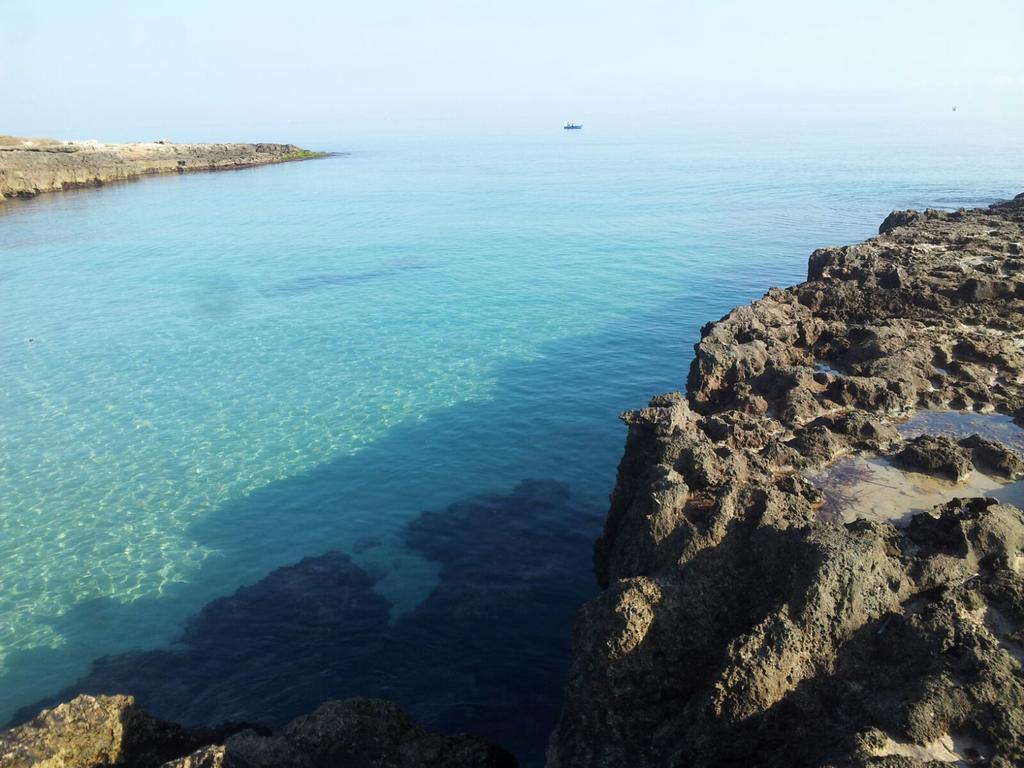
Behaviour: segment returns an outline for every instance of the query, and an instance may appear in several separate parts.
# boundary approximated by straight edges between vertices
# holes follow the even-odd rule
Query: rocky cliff
[[[101,144],[94,142],[65,142],[24,140],[9,138],[0,143],[0,202],[5,198],[28,198],[43,192],[99,185],[109,182],[127,180],[146,175],[204,170],[225,170],[325,156],[325,153],[312,152],[290,144],[255,144],[233,143],[209,144],[176,144],[168,142],[156,142],[121,144]]]
[[[582,609],[575,632],[575,658],[560,724],[549,749],[549,768],[614,767],[1024,765],[1024,519],[1019,508],[977,493],[980,487],[1003,499],[1021,491],[1020,425],[1024,416],[1024,196],[984,210],[894,212],[868,242],[812,253],[807,283],[769,294],[703,328],[685,393],[656,396],[647,408],[623,415],[629,432],[603,534],[595,547],[595,569],[604,592]]]

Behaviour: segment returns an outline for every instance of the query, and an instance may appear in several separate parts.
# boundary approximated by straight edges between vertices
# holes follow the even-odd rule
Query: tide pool
[[[984,146],[957,137],[924,145],[895,141],[749,140],[691,136],[646,140],[556,129],[536,136],[453,142],[372,140],[335,147],[352,153],[330,159],[222,173],[164,177],[0,205],[0,723],[63,691],[131,687],[156,715],[207,721],[275,716],[238,687],[240,658],[256,653],[238,639],[285,626],[301,630],[311,613],[284,614],[282,582],[318,593],[310,612],[334,611],[315,671],[278,664],[310,649],[278,633],[261,645],[260,690],[289,689],[283,708],[310,709],[327,697],[390,695],[429,722],[491,734],[535,763],[551,727],[567,659],[572,610],[596,590],[587,569],[626,432],[615,417],[660,392],[682,388],[700,326],[770,288],[803,280],[811,249],[869,238],[890,209],[982,205],[1023,191],[1024,158],[1017,145]],[[478,703],[514,690],[522,706],[503,714]],[[447,666],[460,673],[450,686],[426,672]],[[512,652],[534,664],[534,675],[508,663]],[[221,612],[250,622],[220,624]]]

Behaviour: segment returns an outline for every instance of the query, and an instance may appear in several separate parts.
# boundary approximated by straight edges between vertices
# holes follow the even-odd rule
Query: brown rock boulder
[[[81,696],[42,713],[29,723],[0,733],[0,768],[294,768],[333,768],[362,766],[366,768],[514,768],[519,764],[512,755],[477,737],[463,734],[445,735],[428,731],[412,722],[397,706],[387,701],[364,699],[328,702],[311,714],[295,719],[277,736],[264,729],[190,729],[151,717],[137,708],[131,696]]]
[[[894,457],[896,462],[903,467],[926,473],[940,475],[957,483],[967,477],[974,468],[973,464],[967,452],[954,439],[944,436],[922,435],[913,439],[900,451]]]
[[[130,696],[93,696],[83,695],[49,710],[44,710],[28,723],[0,733],[0,768],[28,768],[32,766],[51,766],[55,768],[94,768],[98,766],[155,766],[223,736],[223,732],[209,729],[190,729],[155,718],[141,711]]]

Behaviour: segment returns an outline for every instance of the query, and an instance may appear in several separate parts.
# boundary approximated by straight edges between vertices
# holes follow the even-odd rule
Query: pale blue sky
[[[791,2],[633,0],[629,2],[516,0],[507,2],[369,0],[365,2],[168,0],[159,1],[0,0],[0,132],[121,141],[166,136],[178,140],[239,138],[329,143],[379,130],[420,132],[543,128],[571,118],[599,127],[633,130],[704,123],[837,125],[852,122],[916,125],[956,119],[1010,129],[1024,124],[1024,1],[991,0],[983,5],[942,0],[830,2],[823,0]]]

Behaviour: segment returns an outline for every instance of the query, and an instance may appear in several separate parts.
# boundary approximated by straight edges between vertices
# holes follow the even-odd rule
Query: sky
[[[570,119],[610,130],[674,129],[691,125],[800,125],[884,124],[914,126],[953,120],[1015,131],[1024,121],[1024,1],[990,0],[983,5],[943,0],[686,1],[480,0],[249,1],[0,0],[0,133],[116,141],[168,138],[175,140],[275,140],[327,144],[374,132],[449,133],[546,129]]]

